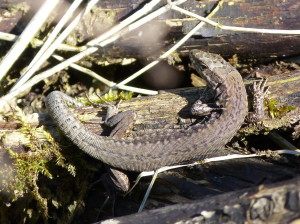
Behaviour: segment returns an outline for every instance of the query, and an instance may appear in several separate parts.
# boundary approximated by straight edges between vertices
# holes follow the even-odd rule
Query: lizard
[[[190,59],[194,67],[201,77],[205,79],[210,89],[213,90],[216,108],[211,108],[203,104],[203,96],[199,94],[199,99],[193,104],[190,110],[193,115],[202,115],[209,112],[213,112],[205,122],[199,122],[184,130],[165,130],[129,139],[116,139],[105,136],[100,136],[91,132],[85,128],[83,124],[72,114],[68,108],[71,105],[79,107],[84,105],[67,95],[59,91],[54,91],[48,94],[45,103],[49,114],[60,129],[71,141],[87,154],[113,167],[125,170],[138,172],[155,170],[161,167],[209,158],[221,153],[224,154],[223,146],[231,140],[243,123],[248,112],[248,103],[246,90],[241,76],[237,70],[228,63],[219,55],[206,52],[199,50],[192,50],[190,53]]]

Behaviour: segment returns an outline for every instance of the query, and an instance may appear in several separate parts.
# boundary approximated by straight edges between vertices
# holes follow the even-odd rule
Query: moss
[[[117,90],[108,90],[110,91],[103,96],[101,98],[95,94],[93,94],[87,97],[89,98],[91,102],[96,103],[106,103],[101,99],[103,99],[108,102],[110,102],[120,100],[127,100],[132,98],[133,94],[133,92],[122,91],[120,92]],[[91,105],[89,104],[91,104],[87,98],[78,98],[77,100],[85,104]]]
[[[296,107],[292,106],[284,105],[286,106],[278,106],[278,102],[274,99],[266,99],[265,103],[268,109],[269,116],[272,118],[278,118],[284,116],[286,113],[296,109]]]
[[[20,130],[25,136],[28,142],[25,146],[27,151],[22,154],[11,149],[6,149],[12,160],[11,166],[7,165],[7,170],[10,170],[9,179],[3,180],[1,186],[2,187],[1,192],[5,192],[8,196],[7,201],[13,202],[16,201],[25,195],[30,195],[37,203],[37,208],[45,220],[48,216],[48,206],[47,201],[50,199],[41,195],[38,186],[38,182],[41,174],[49,179],[53,178],[52,172],[49,168],[49,162],[55,161],[56,165],[64,168],[74,177],[76,173],[75,167],[73,165],[66,163],[66,160],[60,151],[60,148],[49,133],[43,129],[45,127],[34,128],[29,125],[24,114],[20,110],[12,115],[18,121],[21,126]]]
[[[7,10],[13,15],[20,11],[24,13],[24,14],[28,12],[30,8],[29,4],[26,2],[21,2],[17,4],[10,4],[7,6]]]
[[[167,60],[169,65],[175,65],[177,63],[183,62],[182,61],[178,53],[176,52],[174,52],[168,56]]]
[[[88,188],[90,178],[101,169],[101,164],[92,162],[86,159],[84,154],[80,152],[73,154],[71,150],[65,150],[62,155],[61,148],[49,132],[42,127],[31,127],[23,111],[19,109],[10,115],[10,120],[14,120],[18,122],[20,127],[19,130],[23,135],[22,143],[19,147],[9,148],[4,144],[6,153],[9,160],[8,164],[2,164],[0,171],[0,189],[2,202],[9,206],[3,208],[0,214],[15,214],[13,220],[26,220],[32,223],[46,222],[54,217],[56,221],[64,219],[63,223],[70,222],[76,214],[84,208],[83,198]],[[107,101],[132,98],[132,93],[128,92],[120,92],[113,90],[107,93],[103,98]],[[92,100],[99,102],[102,101],[96,96],[91,96]],[[80,169],[77,170],[73,164],[77,164]]]

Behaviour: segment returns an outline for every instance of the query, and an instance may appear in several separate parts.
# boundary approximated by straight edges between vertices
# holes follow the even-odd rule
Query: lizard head
[[[229,65],[228,64],[220,55],[210,53],[199,50],[193,50],[191,51],[190,52],[190,59],[194,67],[201,77],[205,79],[210,85],[215,87],[221,84],[226,80],[227,76],[230,71],[224,70],[230,68],[230,70],[234,68]]]

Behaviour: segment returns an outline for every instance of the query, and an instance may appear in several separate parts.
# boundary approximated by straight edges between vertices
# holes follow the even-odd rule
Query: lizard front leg
[[[251,123],[255,123],[263,120],[264,116],[264,100],[267,93],[269,89],[269,87],[266,87],[266,85],[267,79],[261,79],[263,80],[256,81],[254,82],[252,88],[250,89],[253,97],[252,111],[249,112],[245,119],[246,122]]]

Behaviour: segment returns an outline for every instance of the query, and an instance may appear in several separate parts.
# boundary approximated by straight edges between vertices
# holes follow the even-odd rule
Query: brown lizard
[[[82,150],[91,156],[111,166],[125,170],[136,171],[145,171],[154,170],[164,166],[174,165],[207,158],[220,154],[224,154],[223,147],[236,133],[243,123],[248,111],[248,104],[246,91],[241,76],[238,71],[225,61],[221,56],[193,49],[190,53],[190,58],[193,65],[198,72],[207,82],[210,89],[214,92],[215,108],[213,108],[203,105],[203,96],[199,94],[199,99],[192,105],[191,112],[194,115],[201,115],[209,113],[208,118],[204,123],[197,123],[184,130],[168,130],[158,131],[152,134],[146,136],[130,139],[120,140],[104,136],[100,136],[89,131],[84,126],[70,111],[68,107],[71,103],[75,106],[83,106],[82,104],[63,93],[58,91],[51,92],[47,97],[46,102],[46,106],[50,115],[61,130],[70,140]]]

